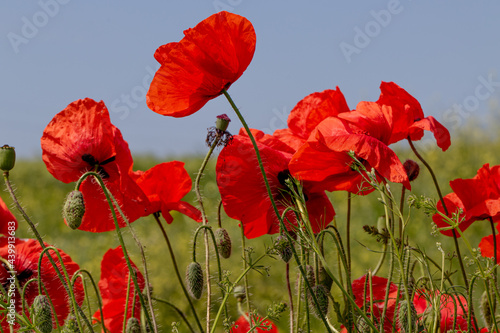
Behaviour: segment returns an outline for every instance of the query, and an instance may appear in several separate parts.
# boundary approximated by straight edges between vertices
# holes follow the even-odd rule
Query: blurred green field
[[[103,255],[108,249],[119,245],[115,232],[96,234],[80,231],[74,231],[65,226],[60,213],[65,196],[73,188],[74,184],[63,184],[52,177],[47,171],[41,159],[18,160],[15,167],[11,172],[11,178],[22,204],[33,219],[46,242],[64,250],[82,267],[90,271],[97,281],[100,276],[100,262]],[[472,178],[483,164],[500,165],[500,142],[496,133],[492,135],[490,131],[469,128],[453,135],[451,148],[444,153],[434,144],[420,151],[435,170],[444,195],[450,192],[448,181],[457,178]],[[173,302],[191,318],[191,313],[177,282],[165,242],[153,218],[148,216],[137,221],[132,224],[145,246],[155,296]],[[383,206],[378,202],[376,192],[364,197],[353,198],[352,231],[353,278],[357,278],[374,267],[380,255],[369,250],[379,251],[381,246],[361,229],[363,225],[375,225],[379,216],[383,215]],[[285,264],[278,260],[266,259],[262,264],[269,266],[270,277],[253,272],[249,273],[249,279],[252,305],[264,315],[268,306],[277,301],[289,302],[285,287]],[[443,236],[436,237],[431,235],[431,219],[419,211],[411,211],[412,218],[409,226],[410,244],[426,249],[428,254],[436,260],[440,258],[435,243],[441,242],[445,251],[453,252],[452,240]],[[166,228],[175,249],[175,253],[182,275],[191,260],[192,239],[197,223],[174,212],[175,221]],[[216,214],[219,197],[214,178],[214,167],[216,159],[212,157],[202,181],[202,191],[210,223],[216,228]],[[230,233],[233,243],[233,253],[231,258],[222,262],[223,269],[231,272],[231,279],[236,278],[242,270],[240,229],[237,222],[224,216],[223,225]],[[438,198],[427,170],[421,168],[420,176],[412,185],[414,194]],[[342,234],[345,235],[346,203],[347,194],[342,192],[330,194],[337,213],[336,222]],[[170,308],[157,303],[158,319],[162,332],[171,332],[171,323],[181,320]],[[474,247],[480,239],[490,233],[489,224],[477,221],[466,233]],[[148,156],[135,156],[134,169],[146,170],[158,163],[171,160]],[[187,170],[193,179],[202,160],[201,156],[190,156],[178,159],[185,161]],[[264,251],[264,245],[271,245],[271,236],[246,241],[246,245],[253,247],[257,256]],[[417,159],[405,144],[394,147],[403,162],[407,158]],[[15,213],[21,224],[16,236],[22,238],[33,237],[20,215]],[[128,230],[124,232],[135,262],[140,267],[138,252]],[[229,305],[230,313],[233,320],[238,318],[235,299],[231,297]],[[203,297],[201,301],[195,301],[200,317],[205,318]],[[313,332],[323,332],[321,322],[313,318]],[[284,332],[288,327],[286,314],[277,324]],[[203,247],[198,246],[198,261],[203,262]],[[329,254],[327,259],[336,267],[336,256]],[[4,191],[1,196],[8,205],[12,202]],[[185,200],[194,204],[194,193],[190,193]],[[400,192],[400,185],[396,184],[391,187],[395,193]],[[215,298],[219,298],[218,288],[214,285]],[[292,266],[292,276],[296,276],[297,268]],[[180,332],[187,332],[186,326],[181,326]],[[334,296],[339,293],[334,287],[332,292]],[[422,148],[421,142],[417,142],[415,146]],[[426,135],[430,142],[435,143],[432,138]]]

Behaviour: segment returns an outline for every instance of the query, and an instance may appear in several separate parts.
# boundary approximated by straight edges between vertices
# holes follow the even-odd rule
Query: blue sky
[[[204,144],[206,129],[214,124],[216,114],[227,113],[234,120],[229,129],[236,134],[240,126],[222,96],[208,103],[200,112],[182,119],[161,116],[147,109],[144,95],[157,67],[153,54],[159,45],[182,39],[183,31],[216,12],[223,9],[245,16],[253,23],[257,36],[257,46],[253,61],[240,79],[228,90],[246,117],[250,126],[270,132],[286,126],[286,117],[296,103],[310,93],[339,86],[352,109],[359,101],[378,99],[380,81],[394,81],[420,100],[426,115],[432,115],[445,124],[453,133],[473,118],[488,119],[491,110],[498,113],[500,94],[500,60],[499,23],[500,3],[493,1],[418,1],[414,0],[366,1],[268,1],[256,0],[86,1],[66,0],[10,1],[0,3],[0,144],[14,145],[19,156],[37,157],[41,156],[40,141],[43,130],[55,114],[77,99],[88,97],[104,101],[110,110],[112,122],[120,129],[134,154],[153,153],[161,157],[194,154],[206,151]]]

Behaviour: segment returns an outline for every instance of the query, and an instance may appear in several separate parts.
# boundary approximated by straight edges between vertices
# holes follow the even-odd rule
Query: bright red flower
[[[13,231],[17,230],[18,224],[17,220],[13,214],[11,212],[0,196],[0,234],[7,235],[9,235],[11,231]]]
[[[146,171],[136,171],[134,174],[137,183],[148,197],[150,204],[147,215],[152,214],[160,211],[168,224],[174,220],[169,211],[174,210],[178,211],[200,223],[202,219],[200,211],[190,204],[181,200],[185,195],[191,191],[192,183],[191,179],[184,167],[184,162],[174,161],[172,162],[162,163]]]
[[[244,135],[235,135],[231,143],[224,148],[219,155],[216,168],[217,176],[217,182],[225,211],[229,217],[241,221],[246,237],[253,238],[268,234],[273,234],[279,232],[279,224],[264,184],[254,149],[249,138]],[[284,147],[290,149],[277,139],[254,130],[258,140],[258,146],[269,184],[280,214],[291,204],[290,194],[286,193],[287,187],[284,181],[290,176],[288,165],[292,155],[290,151],[283,151],[277,147]],[[319,232],[332,220],[335,213],[333,208],[324,191],[311,189],[309,182],[303,182],[303,189],[310,221],[314,232]],[[297,224],[294,212],[287,212],[285,222],[289,221],[295,225]]]
[[[51,300],[54,306],[56,314],[53,314],[53,326],[56,327],[55,319],[57,314],[57,320],[59,325],[63,325],[66,318],[70,312],[70,302],[63,285],[46,254],[44,254],[40,267],[38,267],[38,261],[42,249],[38,241],[31,239],[20,239],[13,237],[0,237],[0,256],[6,260],[13,266],[13,270],[20,287],[23,288],[28,280],[35,278],[35,280],[40,273],[42,282],[47,291],[47,295]],[[0,267],[0,281],[5,290],[9,290],[12,275],[4,263]],[[25,296],[26,304],[30,307],[38,293],[38,287],[36,282],[29,284],[26,288]],[[68,255],[59,250],[64,265],[70,277],[79,269],[78,265],[72,261]],[[83,286],[78,281],[73,289],[77,303],[81,305],[84,297]],[[15,301],[15,307],[17,313],[21,312],[21,298],[16,286],[12,299]],[[9,331],[8,324],[5,318],[5,311],[0,316],[1,325],[4,331]],[[61,265],[57,256],[53,251],[49,251],[50,254],[62,275],[62,270]],[[12,253],[13,247],[15,248],[15,254]]]
[[[329,191],[344,190],[358,194],[366,194],[372,192],[373,188],[363,188],[363,178],[353,166],[353,161],[348,152],[353,151],[358,159],[369,171],[373,168],[377,171],[377,175],[393,182],[402,183],[407,189],[411,188],[405,169],[396,154],[387,146],[390,138],[392,125],[392,116],[389,108],[373,102],[360,102],[355,111],[341,113],[336,117],[330,117],[322,121],[316,128],[307,141],[294,155],[290,165],[290,170],[293,176],[299,180],[315,182],[324,189]]]
[[[250,329],[251,328],[249,323],[247,319],[242,315],[234,324],[230,330],[230,333],[247,333]],[[267,319],[262,323],[264,324],[269,328],[259,328],[255,330],[252,330],[252,332],[269,332],[273,333],[274,332],[278,333],[279,332],[276,326],[273,322],[268,319]],[[256,316],[257,317],[252,319],[256,320],[261,320],[260,316]]]
[[[41,141],[44,161],[49,172],[57,179],[66,183],[77,181],[81,175],[88,171],[95,171],[100,173],[106,185],[120,205],[130,222],[144,216],[149,203],[145,195],[129,174],[132,170],[133,160],[127,143],[123,138],[120,131],[111,123],[108,111],[103,102],[96,102],[91,99],[87,98],[82,100],[77,100],[55,116],[45,129]],[[79,229],[94,232],[102,232],[112,230],[116,227],[111,217],[111,211],[101,188],[93,178],[89,177],[82,184],[80,188],[84,196],[86,211]],[[122,218],[118,215],[120,228],[126,225]]]
[[[382,82],[380,87],[381,93],[377,103],[383,106],[388,106],[392,109],[393,125],[391,136],[387,144],[391,144],[410,137],[412,141],[420,140],[423,136],[424,129],[433,133],[438,145],[443,151],[447,150],[450,145],[450,135],[447,129],[432,116],[425,117],[420,104],[417,100],[406,91],[393,82]]]
[[[326,118],[336,116],[341,113],[350,111],[343,95],[338,86],[336,90],[326,90],[322,92],[316,92],[309,95],[297,103],[297,104],[291,111],[287,121],[288,128],[276,130],[273,135],[290,146],[296,151],[304,144],[318,124]]]
[[[129,278],[130,274],[125,260],[121,246],[116,248],[108,250],[103,257],[101,264],[101,277],[98,284],[103,303],[103,310],[104,324],[110,332],[122,332],[125,308],[126,303],[128,298],[127,320],[132,317],[132,311],[134,317],[140,320],[141,305],[137,292],[142,292],[145,286],[145,281],[143,276],[133,262],[132,266],[137,276],[138,283],[141,290],[136,291],[132,278]],[[100,311],[98,309],[93,316],[97,321],[102,322]],[[130,286],[129,293],[127,296],[127,289],[130,281]]]
[[[464,210],[460,217],[462,220],[458,227],[463,231],[467,229],[474,221],[490,218],[496,219],[500,218],[500,166],[495,166],[490,168],[489,164],[485,164],[472,179],[456,179],[450,182],[450,186],[454,192],[449,194],[444,197],[445,203],[450,217],[460,209]],[[449,226],[437,212],[433,217],[433,221],[440,227],[445,227]],[[445,212],[440,201],[436,207],[441,213]],[[440,231],[445,235],[452,236],[452,230]]]
[[[483,237],[479,244],[479,248],[481,249],[481,255],[484,257],[493,258],[495,257],[494,248],[494,244],[493,235],[488,235],[490,236]],[[500,259],[500,224],[497,224],[496,227],[497,231],[498,231],[495,236],[496,240],[497,248],[497,258]]]
[[[158,48],[154,57],[160,62],[161,66],[154,77],[147,95],[147,104],[150,109],[160,114],[177,117],[187,116],[197,111],[210,100],[218,96],[241,76],[251,62],[255,50],[256,38],[253,26],[247,19],[238,15],[223,11],[208,17],[193,28],[184,31],[185,36],[180,42],[167,44]]]

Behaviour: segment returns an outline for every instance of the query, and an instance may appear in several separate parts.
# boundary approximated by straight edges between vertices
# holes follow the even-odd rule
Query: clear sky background
[[[164,157],[205,152],[204,142],[207,127],[213,126],[216,114],[227,113],[234,120],[228,130],[237,134],[240,125],[223,97],[210,101],[200,112],[185,118],[173,118],[159,115],[146,108],[145,94],[158,65],[152,56],[159,45],[182,39],[184,31],[217,11],[228,10],[246,17],[253,23],[257,36],[257,46],[253,61],[240,79],[228,90],[246,117],[250,126],[271,133],[276,129],[286,127],[286,117],[296,103],[310,93],[340,86],[352,110],[360,100],[374,101],[378,98],[380,81],[394,81],[420,100],[426,115],[433,115],[454,133],[472,119],[489,120],[498,116],[500,93],[500,1],[420,1],[414,0],[386,1],[211,0],[99,1],[56,0],[25,1],[3,0],[0,4],[0,143],[14,145],[19,156],[36,158],[41,155],[40,138],[45,127],[56,113],[75,100],[87,97],[104,101],[110,110],[112,122],[120,129],[134,154],[151,153]]]

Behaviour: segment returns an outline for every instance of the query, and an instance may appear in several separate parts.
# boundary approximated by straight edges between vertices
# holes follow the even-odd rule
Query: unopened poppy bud
[[[314,287],[316,279],[315,278],[314,268],[310,265],[306,265],[304,268],[306,278],[308,283],[311,288]],[[302,276],[301,272],[299,272],[299,275],[297,281],[297,286],[299,281],[301,281],[302,285],[302,290],[298,290],[301,294],[301,298],[304,299],[304,295],[307,294],[308,289]]]
[[[287,237],[283,235],[279,235],[276,239],[274,243],[275,249],[280,258],[285,262],[289,262],[293,254],[292,249],[293,244],[289,241]]]
[[[243,302],[246,298],[246,296],[245,287],[241,286],[237,286],[233,288],[233,293],[235,297],[239,303]]]
[[[363,333],[367,333],[371,332],[371,328],[365,319],[361,316],[360,315],[356,321],[356,332]]]
[[[188,265],[186,273],[186,281],[187,289],[189,293],[192,297],[196,299],[200,299],[203,291],[204,282],[203,271],[201,265],[197,262],[193,262]]]
[[[331,288],[333,284],[333,280],[329,274],[326,271],[323,266],[320,266],[318,272],[318,283],[326,287],[328,289],[326,290],[331,290]]]
[[[414,180],[418,177],[420,169],[418,163],[412,160],[409,159],[405,161],[405,162],[403,165],[406,172],[408,176],[410,182]]]
[[[5,172],[9,171],[14,167],[16,158],[15,149],[15,148],[8,145],[3,145],[5,146],[0,147],[0,170],[4,171]]]
[[[63,216],[68,226],[73,229],[77,229],[80,227],[85,211],[85,206],[82,192],[78,191],[79,190],[74,190],[69,193],[66,198],[63,208]]]
[[[216,117],[216,129],[220,131],[226,131],[228,127],[231,120],[230,119],[226,114],[221,114]]]
[[[141,333],[141,327],[138,319],[134,317],[132,317],[128,319],[126,327],[126,333]]]
[[[34,318],[35,318],[34,323],[39,331],[43,333],[48,333],[52,332],[53,327],[52,326],[52,315],[50,303],[46,295],[39,295],[35,297],[33,304]]]
[[[490,296],[492,300],[493,310],[493,312],[490,306],[490,301],[489,303],[487,292],[486,294],[486,290],[482,295],[480,302],[480,307],[481,313],[485,321],[486,325],[486,327],[491,327],[493,323],[494,319],[494,315],[496,308],[495,295],[492,293]]]
[[[226,259],[230,257],[232,248],[231,240],[229,235],[226,229],[222,228],[218,228],[215,232],[214,234],[217,248],[218,248],[219,253],[222,257]]]
[[[412,302],[408,303],[407,300],[402,300],[399,304],[397,321],[398,327],[402,333],[411,332],[417,332],[417,322],[418,316],[415,308]],[[410,313],[411,323],[408,322],[408,311]]]
[[[78,328],[78,323],[76,319],[73,315],[70,314],[66,319],[62,330],[61,333],[80,333],[79,326]]]
[[[326,287],[322,285],[317,285],[312,288],[317,301],[317,306],[314,302],[311,295],[309,304],[311,310],[316,317],[321,318],[321,314],[326,315],[328,311],[329,301],[328,293],[329,295],[329,293]]]

